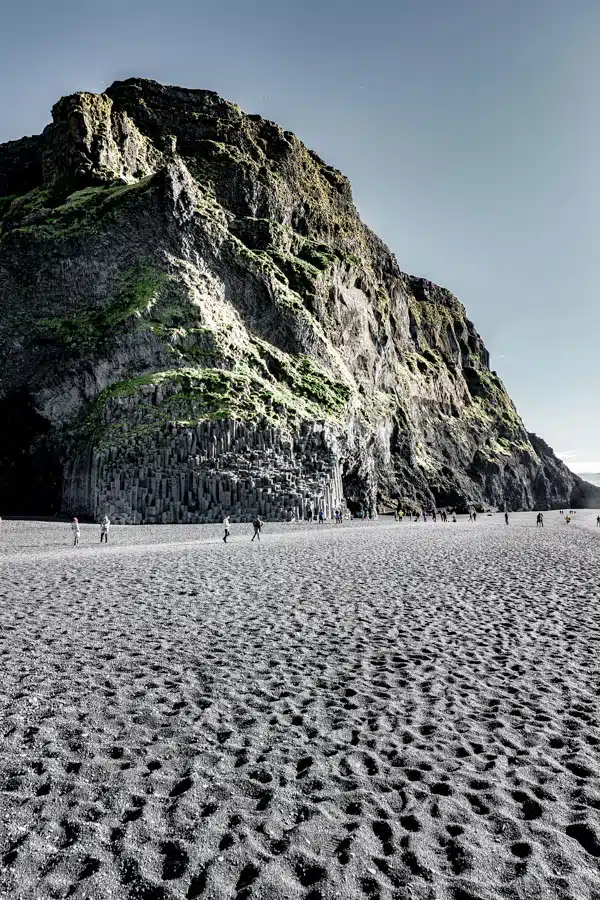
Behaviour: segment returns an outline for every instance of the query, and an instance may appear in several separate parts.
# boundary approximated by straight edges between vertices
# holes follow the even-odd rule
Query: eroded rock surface
[[[0,438],[0,490],[11,512],[37,500],[36,478],[46,484],[42,511],[77,511],[94,517],[109,510],[117,521],[212,521],[235,500],[235,515],[285,516],[290,505],[301,512],[307,502],[372,506],[404,500],[462,507],[469,504],[521,507],[600,504],[600,491],[576,478],[540,439],[528,433],[497,375],[489,369],[488,352],[460,302],[445,289],[401,272],[394,256],[358,218],[347,179],[278,125],[244,113],[212,92],[165,87],[148,80],[117,82],[101,95],[82,93],[60,100],[43,135],[0,145],[0,415],[17,423],[26,409],[27,427]]]

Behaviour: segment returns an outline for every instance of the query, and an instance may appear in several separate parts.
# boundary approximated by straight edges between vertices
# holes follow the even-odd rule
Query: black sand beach
[[[0,897],[21,900],[74,897],[121,900],[321,898],[488,900],[495,898],[600,898],[600,725],[598,717],[600,642],[600,531],[590,510],[578,512],[570,525],[548,512],[545,529],[535,529],[535,513],[514,515],[508,528],[500,515],[452,524],[375,522],[324,526],[266,525],[261,543],[250,543],[251,526],[234,525],[228,546],[212,526],[114,527],[107,548],[99,545],[99,527],[82,525],[81,548],[74,550],[68,524],[3,522],[0,540]]]

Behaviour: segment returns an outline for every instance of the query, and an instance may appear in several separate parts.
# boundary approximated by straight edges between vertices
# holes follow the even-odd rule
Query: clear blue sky
[[[575,469],[600,471],[600,416],[598,411],[600,320],[600,101],[600,3],[596,0],[349,0],[169,0],[110,0],[88,5],[76,0],[21,0],[3,9],[0,66],[0,142],[40,131],[49,120],[50,106],[62,95],[81,90],[100,91],[115,80],[137,75],[173,84],[213,89],[250,112],[257,112],[290,129],[350,178],[361,215],[392,248],[402,268],[446,285],[460,297],[491,351],[492,365],[503,378],[528,428],[544,437]]]

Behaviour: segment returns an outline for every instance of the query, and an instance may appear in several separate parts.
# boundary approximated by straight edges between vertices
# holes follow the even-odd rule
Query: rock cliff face
[[[487,351],[459,301],[445,289],[401,272],[393,255],[358,218],[347,179],[309,150],[291,133],[208,92],[179,89],[134,79],[113,84],[103,95],[77,94],[63,99],[53,108],[53,121],[40,136],[0,145],[0,495],[6,513],[64,511],[97,516],[108,510],[116,521],[210,521],[230,509],[234,517],[303,515],[308,505],[393,505],[398,501],[464,507],[469,504],[524,508],[600,503],[600,492],[574,476],[539,438],[527,433],[497,374],[489,369]]]

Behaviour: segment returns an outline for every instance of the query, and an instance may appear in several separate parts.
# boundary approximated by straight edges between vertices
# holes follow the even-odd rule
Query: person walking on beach
[[[323,509],[319,509],[318,516],[318,520],[319,524],[324,524],[324,513]]]
[[[226,543],[228,538],[230,534],[230,519],[229,515],[226,515],[223,521],[224,531],[223,541]]]
[[[473,511],[473,521],[476,522],[477,516],[477,512],[475,511]]]
[[[74,537],[74,546],[78,547],[79,545],[80,531],[80,527],[79,522],[77,517],[74,517],[72,522],[72,526],[71,526]]]
[[[263,523],[261,519],[257,516],[253,523],[254,533],[251,540],[253,541],[257,536],[260,543],[260,533]]]
[[[506,510],[504,514],[505,524],[508,525],[509,523],[509,518],[508,513]]]
[[[536,520],[536,527],[544,527],[543,515],[542,512],[538,512]]]
[[[598,515],[596,520],[597,526],[598,527],[600,527],[600,515]]]
[[[101,522],[101,527],[100,542],[108,543],[108,535],[110,524],[110,520],[106,514]]]

